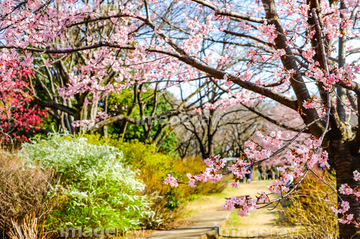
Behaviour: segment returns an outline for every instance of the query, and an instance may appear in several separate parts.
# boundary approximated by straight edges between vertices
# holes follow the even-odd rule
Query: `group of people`
[[[259,181],[264,180],[270,180],[277,179],[278,177],[277,173],[275,173],[275,169],[274,171],[272,167],[269,167],[266,171],[265,169],[264,171],[262,166],[258,166],[258,170],[257,171],[258,175],[258,179]],[[252,170],[251,168],[248,168],[245,175],[246,182],[249,183],[251,182]]]
[[[258,172],[258,179],[259,181],[264,180],[271,180],[278,179],[279,177],[277,170],[272,167],[268,167],[264,169],[260,164],[258,167],[257,174]],[[252,171],[251,167],[247,169],[245,176],[246,182],[249,183],[251,182]],[[286,187],[291,187],[292,184],[294,180],[293,178],[290,178],[286,185]],[[290,170],[288,167],[287,170]]]
[[[257,171],[258,181],[265,180],[275,180],[280,178],[279,173],[276,169],[275,167],[269,166],[263,166],[259,165],[257,168]],[[251,167],[250,167],[246,170],[245,177],[246,183],[251,183],[252,171],[253,171]],[[288,182],[286,183],[286,187],[287,187],[291,188],[294,180],[294,178],[290,178]],[[287,171],[291,170],[288,168],[286,168]]]
[[[264,180],[273,180],[278,178],[279,177],[277,171],[271,167],[265,168],[265,171],[261,165],[259,165],[258,168],[258,179],[259,181]]]

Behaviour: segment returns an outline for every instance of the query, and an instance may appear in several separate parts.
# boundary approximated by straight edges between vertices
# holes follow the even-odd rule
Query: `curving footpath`
[[[225,226],[226,221],[228,218],[230,213],[222,209],[215,210],[210,210],[195,216],[191,218],[186,219],[186,221],[190,221],[192,224],[185,226],[169,230],[161,230],[154,233],[150,236],[145,238],[158,239],[169,239],[173,238],[182,239],[213,239],[218,238],[221,228]]]

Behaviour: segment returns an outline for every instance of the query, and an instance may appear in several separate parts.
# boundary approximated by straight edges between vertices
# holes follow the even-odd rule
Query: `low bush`
[[[168,223],[177,218],[184,204],[193,198],[195,194],[207,194],[220,192],[225,189],[230,179],[226,178],[220,182],[215,184],[209,183],[200,183],[198,187],[192,188],[182,184],[179,188],[172,188],[163,182],[169,172],[186,183],[188,180],[186,173],[196,174],[205,169],[206,165],[200,157],[189,158],[185,160],[175,159],[168,155],[156,152],[156,147],[150,144],[145,144],[135,140],[130,142],[123,142],[115,138],[104,138],[97,134],[93,135],[85,135],[89,143],[100,145],[106,144],[117,148],[123,152],[125,161],[134,167],[140,170],[139,178],[146,184],[145,190],[143,191],[144,195],[149,195],[152,201],[151,208],[154,213],[146,222],[147,225],[153,228],[159,227],[164,222]]]
[[[35,217],[35,214],[30,214],[26,215],[22,222],[20,222],[12,221],[13,227],[8,233],[9,238],[12,239],[46,239],[51,238],[52,234],[52,233],[45,230],[44,229],[44,224],[39,225],[38,220],[39,219]]]
[[[39,137],[32,139],[30,143],[25,143],[19,154],[25,158],[30,165],[40,164],[43,169],[52,169],[57,173],[60,178],[62,189],[62,201],[58,208],[52,211],[48,220],[52,227],[57,229],[65,227],[80,228],[115,228],[125,230],[139,226],[142,219],[152,212],[147,208],[148,202],[145,196],[140,193],[144,190],[144,186],[140,180],[136,178],[136,173],[128,166],[124,164],[124,159],[120,150],[114,147],[107,145],[97,145],[86,143],[87,139],[82,137],[78,137],[67,135],[63,137],[56,133],[54,134],[49,134],[47,139],[42,139]]]
[[[338,223],[336,214],[332,212],[331,207],[336,207],[337,199],[335,194],[330,192],[328,186],[323,183],[317,177],[308,175],[300,185],[296,191],[288,197],[290,204],[284,204],[278,219],[277,223],[286,226],[299,226],[299,234],[297,238],[337,238],[337,227]],[[334,184],[334,177],[329,173],[325,173],[327,181],[336,188]],[[329,194],[325,193],[329,192]]]
[[[42,225],[51,211],[57,204],[57,198],[54,189],[56,188],[57,182],[52,171],[50,170],[42,170],[38,167],[27,167],[22,159],[3,151],[0,151],[0,237],[6,236],[6,233],[12,230],[14,223],[21,223],[25,219],[27,215],[32,215],[37,221],[37,225]]]

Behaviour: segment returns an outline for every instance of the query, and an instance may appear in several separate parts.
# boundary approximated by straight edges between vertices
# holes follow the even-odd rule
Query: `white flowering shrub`
[[[106,145],[93,145],[86,142],[87,139],[80,136],[74,136],[68,135],[62,136],[57,133],[47,135],[47,139],[35,138],[28,143],[24,144],[20,152],[20,156],[25,158],[30,165],[39,165],[44,168],[49,168],[55,170],[59,176],[63,188],[62,193],[63,202],[61,203],[60,207],[53,211],[49,220],[50,225],[56,228],[63,227],[86,228],[115,228],[125,230],[136,227],[141,223],[141,219],[148,216],[151,212],[147,209],[148,203],[146,197],[139,195],[144,188],[144,184],[136,179],[136,172],[132,171],[130,167],[124,164],[122,153],[116,148]]]

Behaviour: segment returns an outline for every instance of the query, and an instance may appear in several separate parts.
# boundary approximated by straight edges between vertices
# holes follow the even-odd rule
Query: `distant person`
[[[318,165],[319,170],[322,170],[326,167],[321,167],[319,162]]]
[[[271,180],[269,179],[273,180],[273,172],[271,168],[266,171],[268,181],[269,180]]]
[[[263,180],[263,170],[262,166],[259,165],[258,169],[259,175],[259,181]]]
[[[252,171],[251,168],[248,168],[245,174],[245,177],[248,184],[250,184],[251,180],[251,175]]]
[[[290,173],[290,169],[288,168],[287,167],[286,172],[290,175],[289,179],[286,184],[285,186],[289,188],[290,190],[293,186],[294,178],[292,174],[289,174]]]

